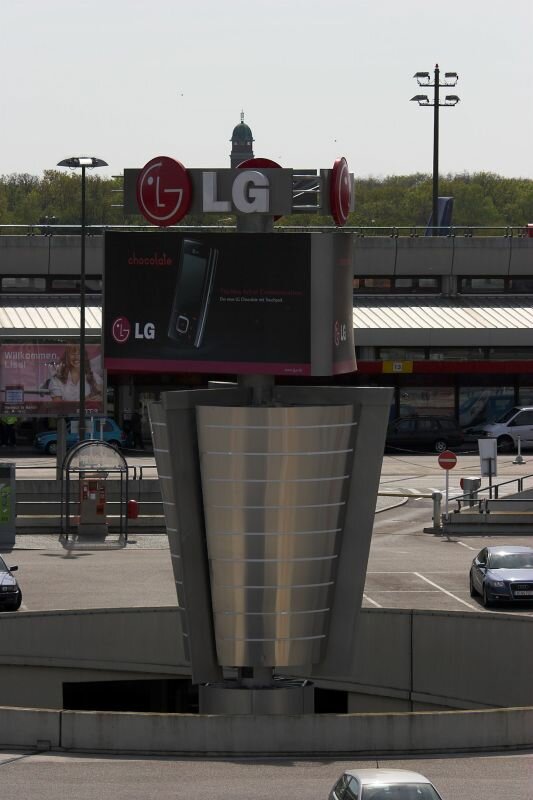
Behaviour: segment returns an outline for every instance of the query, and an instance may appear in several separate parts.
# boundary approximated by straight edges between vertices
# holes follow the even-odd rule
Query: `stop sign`
[[[147,220],[155,225],[163,227],[175,224],[185,216],[190,208],[192,196],[192,189],[190,177],[184,166],[178,161],[172,158],[164,156],[159,156],[150,160],[140,171],[137,180],[137,202],[140,211]]]
[[[457,463],[457,458],[456,454],[449,450],[446,450],[439,454],[438,459],[439,466],[444,469],[447,470],[453,469]]]

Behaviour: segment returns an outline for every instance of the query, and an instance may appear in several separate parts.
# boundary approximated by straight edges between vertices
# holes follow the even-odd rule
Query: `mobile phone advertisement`
[[[341,371],[354,370],[351,280],[352,263],[346,252],[325,258],[326,263],[319,263],[313,257],[312,236],[308,234],[184,233],[154,231],[145,233],[108,232],[105,237],[104,328],[104,364],[110,371],[149,372],[249,373],[289,375],[327,374],[328,366],[316,373],[313,368],[313,354],[324,349],[317,338],[323,325],[327,324],[326,338],[331,341],[331,362],[339,349]],[[315,283],[325,302],[331,297],[330,307],[313,319],[316,302],[313,298]],[[340,308],[342,319],[333,319],[333,307]]]

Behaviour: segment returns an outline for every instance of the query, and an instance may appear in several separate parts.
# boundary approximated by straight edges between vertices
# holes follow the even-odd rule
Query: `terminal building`
[[[391,418],[420,413],[454,416],[463,428],[495,417],[514,404],[533,404],[533,241],[519,229],[504,228],[489,235],[475,229],[450,229],[450,236],[426,237],[410,230],[344,229],[346,235],[354,235],[353,284],[353,321],[358,372],[335,377],[335,383],[394,387]],[[53,226],[29,225],[23,232],[0,226],[0,345],[76,343],[79,336],[80,296],[80,236],[56,233]],[[209,375],[121,374],[110,370],[103,377],[106,386],[105,413],[120,422],[140,410],[148,432],[146,404],[170,388],[206,385]],[[101,341],[102,295],[104,252],[102,229],[89,229],[86,241],[86,342],[97,346]],[[242,115],[232,134],[231,166],[253,156],[253,134]]]

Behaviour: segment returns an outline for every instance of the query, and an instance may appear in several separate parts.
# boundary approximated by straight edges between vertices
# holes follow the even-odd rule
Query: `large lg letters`
[[[232,212],[232,204],[236,211],[244,214],[251,213],[268,213],[270,206],[270,187],[268,177],[257,171],[244,170],[233,180],[232,191],[232,201],[218,198],[217,172],[204,172],[202,177],[203,185],[203,212]]]

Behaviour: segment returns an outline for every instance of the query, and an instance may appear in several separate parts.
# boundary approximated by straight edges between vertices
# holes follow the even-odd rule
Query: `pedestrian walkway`
[[[65,550],[60,540],[59,535],[30,533],[31,534],[21,534],[17,533],[16,540],[13,550]],[[127,549],[143,550],[150,549],[168,549],[168,539],[165,533],[158,534],[134,532],[128,536]],[[102,542],[98,541],[95,545],[95,549],[102,549]],[[116,537],[112,535],[109,538],[110,546]],[[85,549],[82,545],[77,545],[76,550]],[[86,544],[86,549],[91,550],[90,544]]]

